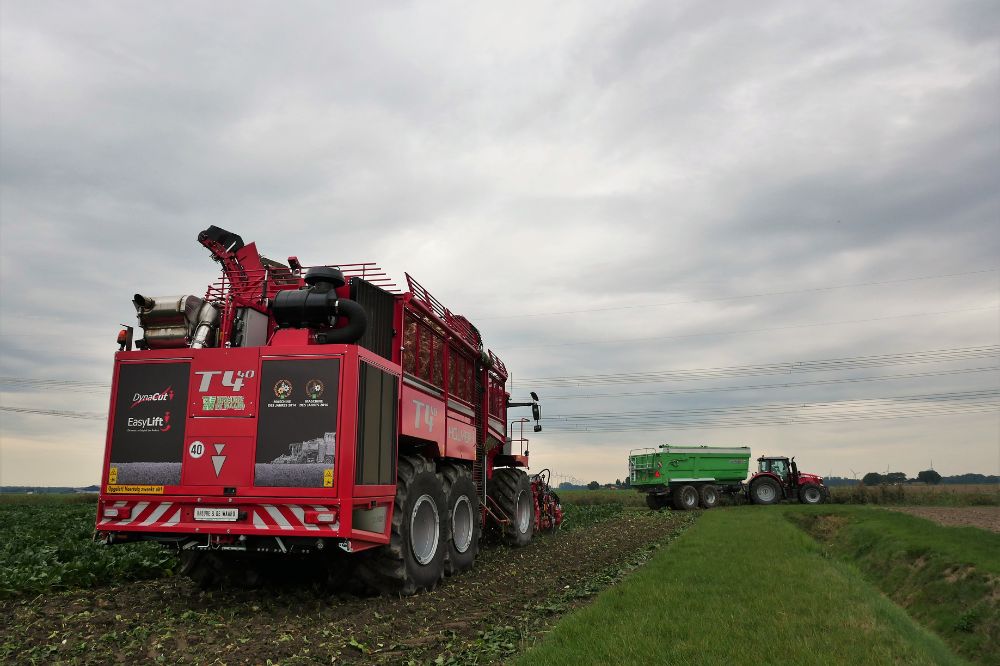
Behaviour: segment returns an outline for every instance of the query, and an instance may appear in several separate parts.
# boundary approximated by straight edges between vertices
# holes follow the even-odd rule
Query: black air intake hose
[[[349,323],[346,327],[322,332],[316,335],[317,342],[324,344],[356,342],[365,332],[367,325],[367,315],[362,306],[355,301],[339,298],[334,289],[345,285],[342,273],[339,269],[328,267],[314,267],[308,271],[304,279],[309,286],[305,289],[280,291],[276,294],[271,306],[271,311],[279,327],[310,328],[322,328],[335,326],[339,317],[346,317]]]
[[[363,307],[357,302],[347,299],[340,299],[335,303],[336,315],[347,317],[349,324],[345,327],[336,329],[326,332],[317,334],[316,339],[321,344],[347,344],[355,342],[362,337],[367,327],[367,315]]]

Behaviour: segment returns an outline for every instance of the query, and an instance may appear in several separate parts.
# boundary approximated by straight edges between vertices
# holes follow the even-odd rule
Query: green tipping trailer
[[[647,505],[656,511],[671,504],[677,509],[710,508],[717,504],[721,493],[735,494],[744,492],[743,482],[749,473],[750,447],[722,447],[661,445],[658,449],[648,448],[631,450],[629,457],[629,475],[631,487],[646,494]]]

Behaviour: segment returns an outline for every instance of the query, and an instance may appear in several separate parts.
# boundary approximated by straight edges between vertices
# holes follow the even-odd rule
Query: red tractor
[[[818,504],[829,500],[830,494],[821,477],[798,471],[794,457],[758,457],[758,470],[751,478],[748,484],[749,497],[753,503],[765,505],[777,503],[784,499],[797,500],[805,504]]]
[[[250,583],[277,560],[285,570],[316,568],[338,578],[351,571],[376,590],[402,595],[433,588],[442,577],[472,568],[484,528],[492,528],[508,545],[523,546],[537,533],[557,530],[563,510],[544,473],[529,478],[527,439],[507,427],[507,408],[531,407],[535,432],[541,431],[538,398],[514,404],[505,388],[508,373],[501,359],[483,346],[480,332],[467,319],[450,311],[407,274],[408,291],[400,292],[379,268],[369,263],[303,268],[295,256],[282,263],[268,259],[237,235],[213,226],[197,237],[222,267],[222,277],[200,296],[149,297],[137,293],[133,300],[143,337],[134,341],[131,326],[119,333],[95,538],[106,544],[150,540],[179,550],[185,572],[205,587],[226,579]]]

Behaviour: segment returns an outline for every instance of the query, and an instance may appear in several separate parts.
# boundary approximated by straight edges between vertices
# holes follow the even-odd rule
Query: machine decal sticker
[[[104,491],[109,494],[164,494],[164,487],[161,485],[108,485]]]
[[[227,456],[221,455],[226,445],[222,443],[213,444],[213,446],[217,454],[210,457],[217,477],[221,474],[222,467],[226,460]]]
[[[205,446],[203,442],[199,441],[195,441],[190,444],[188,449],[189,455],[192,458],[197,459],[201,458],[205,451]]]
[[[340,364],[339,359],[311,359],[307,360],[264,360],[261,372],[261,396],[256,449],[255,486],[333,488],[338,406],[337,402]]]
[[[190,365],[186,362],[164,363],[122,363],[119,368],[112,425],[110,466],[115,469],[114,480],[108,479],[112,486],[151,486],[176,485],[180,483],[181,462],[184,451],[184,407],[189,385]]]
[[[136,393],[133,397],[134,401],[130,408],[134,408],[138,405],[147,402],[153,402],[172,401],[173,397],[173,392],[171,387],[168,387],[162,391],[157,393],[147,394]]]
[[[243,395],[227,396],[223,396],[202,396],[202,407],[203,411],[224,411],[228,410],[243,411],[246,407]]]

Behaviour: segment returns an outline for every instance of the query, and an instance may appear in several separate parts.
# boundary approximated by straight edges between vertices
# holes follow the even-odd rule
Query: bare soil
[[[0,602],[0,653],[14,663],[196,663],[200,664],[387,663],[492,663],[516,653],[567,612],[612,583],[649,557],[654,549],[681,532],[695,514],[628,510],[594,525],[538,539],[523,549],[485,548],[473,571],[444,581],[435,591],[407,598],[360,597],[312,585],[201,592],[188,580],[178,577],[86,590],[51,593],[28,599]]]
[[[1000,533],[1000,506],[958,507],[922,507],[883,507],[890,510],[902,512],[931,520],[945,526],[970,526]]]

